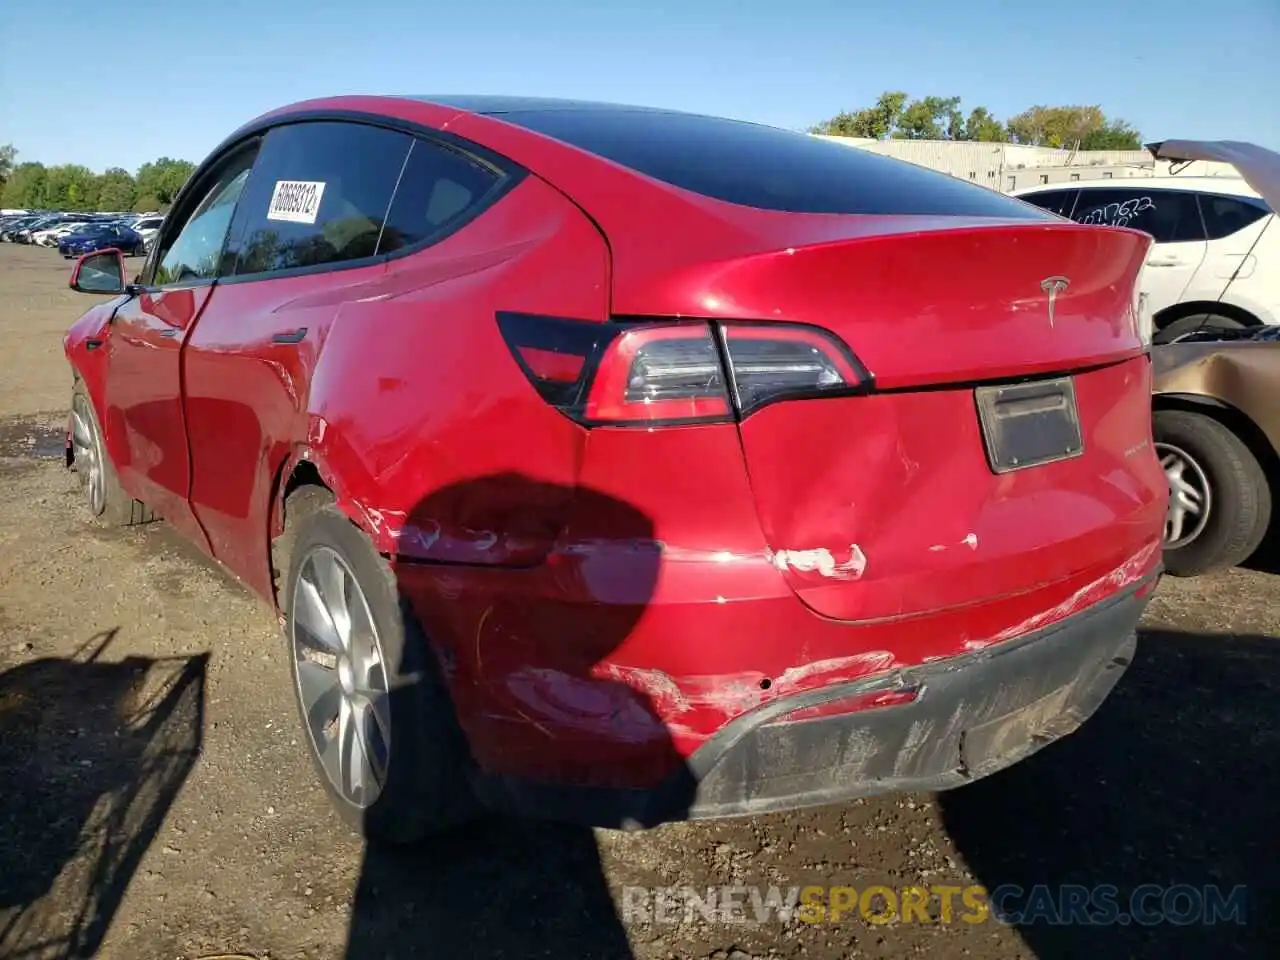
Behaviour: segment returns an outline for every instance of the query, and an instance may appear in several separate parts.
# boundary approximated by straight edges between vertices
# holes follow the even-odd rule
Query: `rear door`
[[[1234,280],[1242,287],[1253,287],[1252,281],[1258,278],[1257,246],[1265,231],[1274,230],[1274,216],[1261,198],[1202,193],[1198,198],[1209,244],[1205,268],[1217,282],[1218,290],[1214,299],[1220,299]]]
[[[238,197],[245,184],[253,157],[251,146],[214,168],[185,198],[155,258],[142,273],[143,291],[117,309],[107,340],[108,370],[106,381],[107,442],[123,486],[196,543],[209,546],[187,502],[190,477],[186,422],[181,400],[181,353],[184,342],[213,296],[218,260]]]
[[[192,448],[192,506],[209,535],[214,555],[262,593],[271,591],[268,552],[269,515],[276,478],[296,446],[328,425],[310,420],[309,405],[315,376],[350,377],[350,390],[367,390],[358,359],[339,345],[330,373],[318,372],[323,345],[332,335],[348,346],[387,334],[377,328],[355,329],[365,321],[359,305],[375,303],[386,293],[377,287],[386,274],[388,255],[417,248],[444,236],[457,215],[487,190],[494,177],[455,152],[397,130],[351,122],[315,121],[281,125],[267,133],[233,228],[215,310],[207,310],[190,340],[185,359],[185,398]],[[340,318],[348,323],[340,337],[335,328]]]
[[[1216,299],[1221,287],[1207,294],[1203,288],[1206,280],[1199,272],[1208,251],[1204,228],[1194,193],[1175,190],[1153,189],[1141,180],[1135,180],[1133,186],[1096,188],[1083,187],[1071,218],[1084,224],[1126,227],[1149,233],[1155,241],[1148,255],[1141,279],[1141,291],[1148,296],[1151,310],[1156,313],[1183,300],[1205,298]]]

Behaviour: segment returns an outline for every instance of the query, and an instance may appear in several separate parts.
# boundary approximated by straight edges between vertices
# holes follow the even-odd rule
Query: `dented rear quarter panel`
[[[1199,398],[1223,404],[1241,413],[1254,423],[1269,441],[1273,450],[1280,450],[1280,343],[1270,342],[1223,342],[1159,344],[1152,349],[1155,396]]]
[[[468,227],[427,250],[391,264],[344,303],[315,360],[304,400],[306,426],[276,469],[283,481],[301,461],[312,461],[348,517],[368,533],[379,551],[403,561],[522,566],[537,562],[551,550],[574,492],[586,432],[537,398],[502,339],[494,317],[498,310],[561,313],[603,322],[608,316],[608,253],[601,235],[581,212],[550,186],[531,176]],[[271,529],[280,533],[283,519],[278,500]],[[515,506],[538,506],[522,514]]]

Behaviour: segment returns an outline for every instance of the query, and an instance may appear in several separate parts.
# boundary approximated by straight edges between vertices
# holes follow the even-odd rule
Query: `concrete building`
[[[1073,181],[1170,175],[1170,164],[1164,161],[1156,162],[1146,150],[1131,151],[1113,150],[1083,151],[1005,143],[953,141],[887,140],[824,136],[827,140],[907,161],[1005,192],[1034,185]],[[1240,176],[1230,164],[1198,162],[1179,168],[1179,173],[1188,176]]]

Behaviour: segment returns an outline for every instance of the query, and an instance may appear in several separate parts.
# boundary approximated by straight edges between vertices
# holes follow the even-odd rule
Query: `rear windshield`
[[[516,110],[500,114],[500,119],[539,132],[680,188],[731,203],[771,210],[805,213],[987,217],[1028,220],[1053,220],[1040,210],[991,190],[905,162],[873,154],[850,146],[776,128],[737,121],[668,112],[619,109]]]

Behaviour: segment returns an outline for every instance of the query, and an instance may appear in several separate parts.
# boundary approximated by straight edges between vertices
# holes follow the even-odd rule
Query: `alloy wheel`
[[[330,547],[316,546],[302,559],[293,588],[289,624],[296,686],[306,729],[319,763],[333,788],[351,805],[366,809],[376,801],[386,780],[391,742],[391,718],[387,675],[381,642],[365,594],[344,559]]]
[[[1208,522],[1212,505],[1212,491],[1206,474],[1195,458],[1179,447],[1164,443],[1156,443],[1155,447],[1165,473],[1169,487],[1169,505],[1165,526],[1165,549],[1176,549],[1192,542],[1203,532]]]
[[[94,516],[100,516],[105,510],[105,478],[101,438],[86,396],[77,392],[72,405],[72,432],[73,462],[88,504]]]

